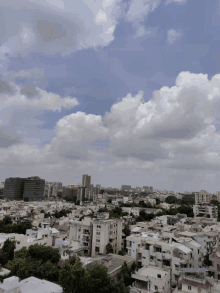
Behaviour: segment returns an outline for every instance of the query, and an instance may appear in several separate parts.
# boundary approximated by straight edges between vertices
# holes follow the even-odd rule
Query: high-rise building
[[[23,199],[23,195],[25,178],[15,177],[11,177],[6,179],[5,178],[5,182],[3,194],[4,198],[8,200],[21,200]]]
[[[37,176],[34,176],[26,178],[24,184],[24,188],[23,197],[24,201],[40,201],[45,199],[44,195],[45,185],[45,180]]]
[[[86,174],[82,176],[82,186],[85,187],[90,187],[91,181],[91,176],[90,176],[87,174]]]
[[[3,194],[4,198],[8,200],[16,200],[35,201],[44,200],[45,188],[45,180],[41,179],[37,176],[33,176],[33,177],[24,178],[16,177],[11,177],[6,179],[5,182],[5,186]]]

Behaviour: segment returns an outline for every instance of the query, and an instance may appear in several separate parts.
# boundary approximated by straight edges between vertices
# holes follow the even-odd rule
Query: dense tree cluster
[[[10,217],[9,216],[5,216],[3,220],[0,221],[0,233],[12,233],[25,234],[27,229],[31,229],[32,227],[31,221],[27,220],[20,221],[20,222],[16,224],[17,223],[12,224],[12,221]]]
[[[6,240],[3,247],[0,251],[0,264],[12,272],[8,275],[0,278],[2,280],[14,275],[19,277],[22,280],[31,276],[57,283],[63,287],[64,293],[82,293],[80,292],[90,293],[94,292],[99,293],[129,293],[129,289],[128,286],[132,283],[131,275],[134,271],[136,267],[134,263],[129,269],[126,263],[123,265],[116,281],[111,279],[108,274],[107,269],[104,265],[94,264],[85,269],[82,264],[79,258],[74,256],[71,257],[60,266],[58,266],[60,258],[59,250],[51,247],[47,247],[36,244],[31,246],[28,248],[23,247],[21,250],[14,252],[15,246],[14,241]]]
[[[56,211],[52,213],[49,212],[44,214],[44,218],[54,217],[56,218],[67,217],[69,214],[70,213],[73,211],[70,209],[63,208],[63,209],[59,211],[58,210],[54,210]]]

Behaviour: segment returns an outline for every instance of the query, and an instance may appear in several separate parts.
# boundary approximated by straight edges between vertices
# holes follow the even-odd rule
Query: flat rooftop
[[[147,268],[142,268],[137,271],[139,272],[135,274],[138,274],[146,276],[151,276],[157,278],[157,275],[160,274],[162,278],[163,277],[169,273],[170,272],[161,268],[151,267],[145,267]]]

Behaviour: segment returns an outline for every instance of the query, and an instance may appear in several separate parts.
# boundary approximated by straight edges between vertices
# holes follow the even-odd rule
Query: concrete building
[[[156,234],[143,232],[139,235],[131,235],[126,238],[126,246],[129,256],[133,257],[136,261],[138,267],[145,266],[155,266],[161,268],[167,268],[171,269],[171,285],[176,284],[180,275],[181,270],[186,267],[194,267],[198,265],[197,256],[194,260],[193,254],[193,250],[185,245],[175,242],[170,243],[170,239],[164,240]]]
[[[218,207],[210,204],[209,205],[207,204],[196,204],[198,205],[193,205],[193,209],[194,217],[199,216],[197,215],[202,214],[202,216],[208,217],[207,216],[209,215],[210,218],[218,218]]]
[[[45,181],[44,179],[40,179],[40,177],[36,176],[32,176],[34,177],[28,177],[26,180],[25,178],[24,187],[23,197],[24,201],[41,201],[45,199],[44,195],[45,185]]]
[[[93,226],[93,239],[92,252],[92,256],[94,256],[97,254],[106,254],[106,245],[110,242],[113,248],[114,252],[114,253],[119,254],[117,253],[121,250],[122,232],[122,219],[106,219],[108,220],[100,219],[94,219]]]
[[[208,268],[209,273],[210,271],[210,276],[213,276],[214,279],[220,280],[220,246],[218,247],[216,252],[211,254],[209,257],[209,259],[211,263],[211,264]]]
[[[83,175],[82,176],[82,186],[85,187],[90,187],[91,183],[91,176],[90,176],[87,174]]]
[[[30,277],[23,280],[19,282],[19,278],[15,276],[12,276],[12,277],[4,279],[2,284],[0,286],[0,292],[3,293],[28,293],[32,292],[41,293],[62,293],[63,291],[62,287],[54,283],[44,280],[39,279],[34,277]]]
[[[149,292],[170,293],[170,271],[169,269],[154,267],[155,266],[151,266],[147,267],[143,267],[133,274],[132,273],[132,278],[135,280],[130,287],[130,293]]]

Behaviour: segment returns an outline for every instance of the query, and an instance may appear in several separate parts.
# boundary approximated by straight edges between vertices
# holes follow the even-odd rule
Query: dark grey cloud
[[[19,134],[17,134],[15,130],[12,128],[4,126],[1,126],[0,129],[0,147],[5,148],[9,147],[10,146],[21,142],[21,138]]]
[[[4,94],[13,93],[13,89],[7,81],[0,80],[0,95],[1,93]]]
[[[37,90],[34,88],[28,87],[30,86],[26,86],[24,87],[20,90],[20,92],[21,94],[27,96],[28,98],[32,98],[37,96],[38,94]]]

